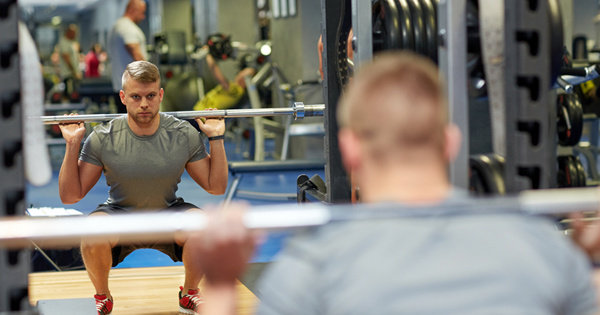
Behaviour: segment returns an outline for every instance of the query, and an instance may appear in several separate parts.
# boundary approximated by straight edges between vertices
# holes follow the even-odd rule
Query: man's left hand
[[[213,137],[223,135],[225,131],[225,125],[224,118],[205,118],[207,119],[199,118],[195,118],[202,132],[206,134],[209,137]],[[218,110],[213,108],[206,109],[210,111],[213,110]]]
[[[596,261],[600,258],[600,226],[597,221],[585,222],[582,213],[574,213],[569,216],[572,221],[569,226],[572,228],[572,238],[577,245],[587,253],[591,260]]]

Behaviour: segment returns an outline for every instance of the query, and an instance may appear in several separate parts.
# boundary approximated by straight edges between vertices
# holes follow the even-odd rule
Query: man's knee
[[[189,235],[181,234],[175,234],[175,241],[179,246],[184,247],[189,237],[187,236]],[[204,212],[204,211],[198,208],[193,208],[185,211],[183,212],[197,211]]]
[[[108,245],[110,250],[111,249],[116,246],[119,240],[117,236],[114,237],[97,239],[98,238],[82,239],[81,242],[81,248],[82,252],[91,253],[106,250],[106,246]],[[89,217],[109,216],[110,214],[103,212],[96,212],[89,215]]]

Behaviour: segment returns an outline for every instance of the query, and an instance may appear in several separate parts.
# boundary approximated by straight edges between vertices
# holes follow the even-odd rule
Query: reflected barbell
[[[245,213],[243,219],[245,226],[251,229],[277,230],[319,226],[337,222],[401,218],[432,217],[481,214],[520,213],[530,215],[551,215],[583,211],[597,211],[600,207],[600,190],[596,188],[574,188],[569,189],[535,190],[523,192],[513,197],[496,197],[449,200],[442,204],[422,206],[390,203],[328,206],[323,204],[283,205],[256,207]],[[205,213],[200,211],[171,213],[163,212],[143,213],[109,216],[38,218],[30,217],[14,217],[0,220],[0,247],[13,248],[21,248],[30,246],[30,241],[42,243],[44,247],[65,246],[77,246],[82,239],[101,239],[118,236],[121,243],[134,242],[152,242],[173,240],[175,235],[192,235],[205,229],[208,223],[208,219]]]
[[[293,107],[277,108],[241,109],[213,110],[214,111],[192,111],[162,112],[165,114],[171,115],[177,118],[182,119],[209,118],[230,118],[253,117],[278,116],[293,116],[296,120],[300,120],[306,117],[323,116],[325,108],[324,104],[310,105],[305,105],[301,102],[296,102]],[[46,125],[65,123],[74,123],[81,122],[85,123],[109,121],[127,114],[92,114],[90,115],[64,116],[52,116],[30,117],[33,119],[40,119]]]

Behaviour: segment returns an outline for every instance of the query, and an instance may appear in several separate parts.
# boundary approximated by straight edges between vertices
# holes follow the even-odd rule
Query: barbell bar
[[[305,117],[319,116],[323,116],[325,105],[321,104],[313,105],[305,105],[301,102],[296,102],[293,107],[277,108],[241,109],[234,109],[207,111],[191,111],[163,112],[166,114],[182,119],[207,118],[228,118],[251,117],[278,116],[284,116],[293,115],[296,120],[301,120]],[[30,117],[33,119],[41,119],[44,125],[48,125],[64,123],[74,123],[81,122],[85,123],[109,121],[127,114],[91,114],[89,115],[63,116],[52,116]]]
[[[553,215],[565,213],[585,211],[597,211],[600,207],[600,190],[596,188],[573,188],[569,189],[535,190],[526,191],[512,197],[492,197],[451,200],[438,205],[419,206],[415,205],[387,203],[378,204],[341,205],[329,206],[318,203],[299,205],[279,205],[256,207],[245,213],[243,219],[245,226],[252,229],[277,230],[319,226],[337,222],[365,220],[455,215],[518,213],[530,215]],[[11,248],[21,248],[30,246],[32,240],[44,247],[75,246],[79,245],[82,239],[103,239],[113,237],[119,237],[121,243],[134,242],[152,242],[173,240],[175,235],[192,235],[205,229],[208,223],[207,215],[201,211],[190,211],[186,212],[158,212],[127,214],[114,216],[64,217],[47,218],[15,217],[0,220],[0,247]]]

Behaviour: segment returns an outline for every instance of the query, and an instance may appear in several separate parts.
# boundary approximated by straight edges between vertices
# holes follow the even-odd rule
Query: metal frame
[[[323,98],[325,102],[324,124],[326,133],[325,140],[325,154],[327,163],[325,169],[325,181],[328,189],[327,198],[327,203],[342,203],[349,202],[351,198],[351,190],[348,176],[343,168],[337,138],[338,127],[336,119],[336,109],[339,97],[342,91],[342,87],[339,82],[336,74],[339,70],[338,45],[346,45],[345,41],[339,42],[338,26],[344,17],[350,17],[350,0],[321,0],[322,31],[323,53],[322,59],[324,76],[323,87]]]
[[[0,159],[0,216],[23,216],[25,211],[25,185],[23,151],[23,137],[20,72],[20,58],[18,52],[18,8],[17,1],[1,1],[0,6],[0,12],[6,13],[6,16],[0,16],[0,56],[2,63],[0,67],[0,102],[3,113],[0,117],[0,146],[3,158]],[[28,274],[31,269],[29,248],[10,251],[0,248],[0,313],[4,312],[29,310],[28,287]]]
[[[371,61],[373,57],[372,28],[372,2],[370,1],[352,0],[352,27],[354,31],[354,39],[355,53],[353,62],[354,64],[354,71],[357,71],[363,63]]]
[[[460,150],[455,160],[450,165],[449,172],[451,183],[456,187],[469,188],[469,113],[467,79],[467,49],[466,0],[441,0],[438,6],[439,49],[438,55],[440,74],[445,80],[447,91],[449,120],[458,126],[462,134],[462,141]]]
[[[555,94],[549,91],[550,85],[550,65],[551,39],[548,1],[537,1],[537,7],[533,10],[528,6],[529,1],[505,0],[505,56],[511,56],[505,59],[506,134],[506,163],[504,168],[507,193],[512,193],[528,189],[551,188],[556,186],[556,124],[548,117],[554,117],[556,111]],[[518,40],[516,35],[522,32],[535,32],[538,36],[538,51],[536,56],[531,55],[528,42]]]

